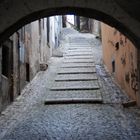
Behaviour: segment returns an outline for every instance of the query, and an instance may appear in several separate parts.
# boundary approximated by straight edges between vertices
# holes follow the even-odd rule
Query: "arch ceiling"
[[[0,3],[0,42],[4,41],[7,38],[13,33],[26,24],[43,17],[61,14],[70,14],[70,13],[88,17],[94,18],[101,21],[106,23],[116,28],[129,38],[139,49],[140,45],[140,16],[139,18],[140,12],[140,4],[139,0],[21,0],[1,0]]]

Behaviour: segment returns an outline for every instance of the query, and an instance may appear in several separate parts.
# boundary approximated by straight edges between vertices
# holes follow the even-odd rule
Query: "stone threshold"
[[[93,87],[53,87],[49,90],[54,91],[67,91],[72,90],[70,91],[75,90],[97,90],[101,88],[99,86],[95,86]]]
[[[64,82],[67,81],[65,82],[70,81],[91,81],[98,80],[98,78],[95,78],[91,79],[55,79],[56,82],[62,82],[60,81]]]
[[[97,103],[102,104],[103,102],[104,101],[100,98],[70,98],[72,99],[68,98],[61,98],[59,99],[48,99],[44,101],[45,106],[46,105],[61,104],[92,104],[90,103],[94,104]]]

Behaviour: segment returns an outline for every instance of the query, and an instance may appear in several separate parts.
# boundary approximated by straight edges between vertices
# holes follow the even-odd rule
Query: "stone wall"
[[[34,77],[39,70],[39,65],[40,67],[39,62],[40,57],[39,52],[39,48],[40,44],[39,41],[40,43],[39,32],[39,25],[38,21],[34,21],[36,22],[32,22],[31,25],[31,43],[29,56],[30,64],[30,75],[31,79]]]
[[[40,36],[40,63],[42,64],[46,64],[48,60],[50,57],[50,49],[48,45],[47,38],[47,29],[48,31],[47,26],[47,18],[42,19],[40,20],[41,24],[40,22],[41,26],[40,24],[41,29]]]
[[[29,82],[34,78],[38,71],[40,71],[40,64],[46,64],[50,56],[49,48],[47,45],[47,30],[46,21],[45,19],[41,19],[41,25],[39,21],[39,20],[31,23],[23,27],[12,35],[12,36],[3,43],[7,45],[5,42],[7,42],[12,43],[8,45],[10,51],[8,51],[3,55],[8,57],[9,58],[5,60],[9,62],[5,65],[7,69],[8,75],[7,77],[3,75],[1,70],[2,66],[2,48],[0,48],[0,112],[21,93],[24,88],[28,82]],[[13,59],[9,59],[10,56]],[[47,69],[47,65],[46,65],[46,69],[45,70]],[[44,71],[44,66],[43,69]]]
[[[137,44],[138,48],[140,44],[140,11],[139,6],[140,8],[140,1],[136,0],[103,0],[76,0],[72,1],[68,0],[35,0],[30,1],[28,0],[21,1],[17,0],[4,0],[0,2],[0,24],[1,22],[0,31],[0,42],[7,38],[18,29],[27,24],[40,18],[55,15],[72,13],[76,14],[80,16],[84,16],[97,19],[110,25],[114,27],[125,34],[133,43]]]
[[[18,33],[16,33],[18,32],[14,33],[12,37],[13,41],[13,55],[14,53],[13,58],[13,90],[14,98],[15,98],[19,95],[20,91],[20,87],[19,86],[20,82],[19,77],[19,49],[18,44],[19,46],[18,41]]]
[[[93,19],[89,19],[88,25],[89,23],[89,29],[91,33],[95,35],[95,36],[100,38],[101,36],[101,22],[97,20]]]
[[[52,16],[54,17],[50,17],[50,35],[49,33],[50,37],[50,41],[49,43],[51,50],[51,54],[49,55],[54,56],[62,56],[62,54],[60,50],[59,52],[59,48],[58,48],[60,44],[60,40],[62,27],[62,16]]]
[[[2,86],[1,99],[1,110],[5,109],[5,108],[10,102],[9,89],[10,88],[9,83],[9,79],[6,77],[2,75]]]

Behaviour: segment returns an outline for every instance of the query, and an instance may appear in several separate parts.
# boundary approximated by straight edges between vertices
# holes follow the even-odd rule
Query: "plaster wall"
[[[113,74],[117,82],[120,86],[132,99],[137,100],[138,88],[138,71],[139,71],[137,66],[138,66],[137,54],[138,52],[137,50],[130,40],[114,28],[111,27],[103,23],[101,25],[102,31],[102,35],[103,53],[103,59],[104,63],[111,74]]]

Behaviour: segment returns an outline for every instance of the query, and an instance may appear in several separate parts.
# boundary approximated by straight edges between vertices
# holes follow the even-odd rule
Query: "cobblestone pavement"
[[[0,140],[102,140],[140,140],[140,111],[138,107],[124,108],[122,107],[121,103],[127,100],[129,100],[127,96],[126,97],[115,83],[113,78],[106,72],[101,60],[102,55],[101,52],[101,46],[100,41],[96,39],[93,35],[87,34],[80,34],[76,33],[76,36],[87,40],[90,44],[94,53],[93,57],[95,61],[95,65],[98,79],[103,98],[103,104],[86,104],[48,105],[44,105],[44,100],[50,96],[51,97],[59,94],[63,97],[74,96],[75,98],[75,94],[69,94],[70,92],[65,93],[60,91],[50,91],[56,77],[57,77],[57,73],[56,73],[59,69],[62,62],[63,62],[63,58],[51,58],[49,62],[49,66],[47,71],[38,73],[31,83],[27,85],[23,91],[21,96],[12,104],[4,111],[0,114]],[[64,35],[69,35],[69,39],[75,36],[70,29],[64,30]],[[63,44],[66,40],[66,46],[70,43],[68,39],[63,38]],[[77,96],[81,96],[85,93],[75,91]],[[92,91],[88,96],[89,97],[93,95]]]

